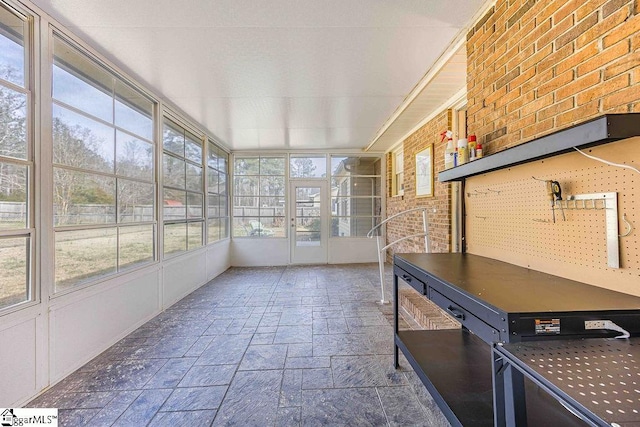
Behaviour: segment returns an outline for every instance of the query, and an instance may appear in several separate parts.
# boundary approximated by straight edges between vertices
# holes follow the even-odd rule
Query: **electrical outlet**
[[[590,321],[585,321],[585,330],[596,329],[605,329],[605,326],[606,320],[592,320]]]

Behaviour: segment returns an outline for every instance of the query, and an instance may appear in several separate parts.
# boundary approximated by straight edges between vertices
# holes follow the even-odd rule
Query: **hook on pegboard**
[[[620,234],[619,237],[621,238],[629,236],[632,232],[633,231],[633,227],[631,223],[628,220],[626,216],[626,213],[623,213],[623,218],[622,216],[623,221],[625,224],[627,229],[625,233],[624,234]]]

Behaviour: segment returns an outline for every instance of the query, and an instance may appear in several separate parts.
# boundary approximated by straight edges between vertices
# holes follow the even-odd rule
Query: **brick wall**
[[[408,209],[425,206],[430,208],[428,212],[431,243],[431,251],[436,252],[450,252],[450,231],[451,221],[450,192],[451,184],[437,182],[437,174],[444,169],[444,154],[445,144],[440,142],[440,133],[451,127],[451,111],[444,111],[422,127],[403,142],[404,154],[404,195],[392,197],[388,194],[387,201],[387,217]],[[415,184],[415,154],[427,148],[429,144],[433,144],[434,178],[434,196],[416,198]],[[387,228],[387,243],[408,235],[422,232],[422,215],[418,212],[399,221],[391,221]],[[394,252],[424,252],[424,239],[410,239],[399,243],[387,251],[390,258]],[[392,175],[391,167],[392,153],[388,153],[386,158],[387,168],[387,188],[390,192]]]
[[[485,152],[489,154],[605,113],[640,112],[640,0],[498,0],[493,8],[476,24],[467,37],[468,73],[467,81],[468,97],[468,130],[483,140]]]
[[[640,0],[499,0],[467,35],[467,128],[469,134],[476,134],[483,144],[485,154],[490,154],[606,113],[640,112]],[[451,112],[443,112],[404,141],[405,187],[404,197],[387,197],[387,216],[418,206],[436,207],[436,213],[430,212],[432,251],[450,252],[450,183],[437,183],[437,173],[443,169],[443,145],[438,134],[451,126]],[[427,143],[434,143],[435,194],[433,198],[415,198],[415,153],[423,149]],[[417,218],[387,228],[387,242],[404,235],[419,232],[421,224]],[[406,241],[388,252],[422,252],[423,244],[419,241]],[[391,154],[387,155],[387,189],[391,188]]]

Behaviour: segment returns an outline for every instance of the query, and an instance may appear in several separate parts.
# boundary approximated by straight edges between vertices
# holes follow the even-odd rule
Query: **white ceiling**
[[[232,150],[275,149],[364,149],[377,137],[381,128],[456,36],[483,4],[483,0],[34,0],[36,4],[120,67],[140,80],[157,94],[169,100],[206,128]]]

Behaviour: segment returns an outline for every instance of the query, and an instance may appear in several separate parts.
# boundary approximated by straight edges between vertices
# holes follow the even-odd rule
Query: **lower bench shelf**
[[[418,330],[398,331],[395,341],[450,423],[455,426],[493,426],[493,417],[491,359],[490,346],[466,330]]]
[[[489,345],[464,328],[454,330],[411,330],[399,331],[395,337],[395,343],[405,356],[452,426],[494,426],[491,361],[491,349]],[[527,380],[525,384],[525,390],[527,406],[527,426],[584,426],[585,424],[569,412],[532,382]]]

